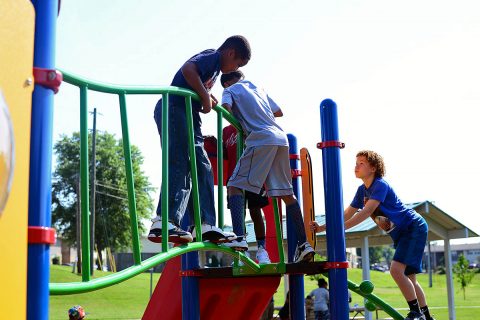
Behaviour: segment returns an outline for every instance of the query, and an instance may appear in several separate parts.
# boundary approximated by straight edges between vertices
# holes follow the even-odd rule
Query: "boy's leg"
[[[244,215],[245,202],[243,192],[239,188],[229,186],[227,189],[229,199],[228,200],[231,213],[233,230],[237,236],[242,237],[245,235],[244,226],[244,219],[245,213]]]
[[[233,230],[237,237],[237,238],[229,243],[224,244],[231,248],[242,251],[248,250],[248,246],[245,235],[245,224],[244,220],[245,216],[244,209],[245,211],[245,203],[244,196],[242,190],[235,187],[231,186],[227,187],[228,197],[228,202],[231,214],[232,220]]]
[[[431,320],[433,319],[430,313],[427,303],[425,294],[422,287],[421,286],[418,282],[416,278],[416,274],[409,274],[408,277],[414,285],[415,291],[417,298],[421,311],[425,316],[427,320]]]
[[[195,149],[196,155],[198,182],[198,187],[201,212],[201,222],[207,224],[212,225],[216,225],[216,217],[214,193],[214,187],[212,167],[207,154],[204,148],[203,141],[197,138]]]
[[[414,286],[410,279],[405,275],[405,271],[406,265],[400,262],[393,260],[391,263],[390,273],[403,295],[407,302],[412,301],[417,299]]]
[[[423,289],[416,279],[416,274],[411,274],[407,276],[413,284],[416,296],[420,307],[423,307],[427,305],[426,297],[424,293]]]
[[[262,195],[253,193],[249,191],[245,191],[245,198],[248,205],[249,213],[254,225],[255,234],[258,246],[265,248],[265,225],[262,216],[261,209],[269,204],[268,198]]]
[[[295,255],[295,262],[304,261],[308,261],[312,259],[314,255],[314,251],[306,240],[306,236],[302,213],[297,200],[293,194],[293,188],[291,182],[291,172],[289,160],[289,151],[287,145],[278,147],[274,158],[266,179],[267,190],[270,197],[279,197],[286,203],[286,214],[291,217],[294,223],[298,243],[297,246],[297,251]]]
[[[169,105],[169,142],[168,147],[170,156],[168,164],[169,176],[169,193],[168,197],[169,207],[168,217],[169,223],[169,241],[177,243],[192,242],[191,234],[179,228],[182,219],[188,204],[190,192],[190,178],[188,164],[188,150],[185,146],[186,137],[185,130],[180,130],[186,124],[184,111],[182,112],[181,106],[177,106]],[[161,242],[161,232],[162,222],[161,224],[162,207],[161,203],[162,196],[160,196],[156,212],[157,216],[152,221],[153,223],[148,236],[149,240],[156,242]],[[162,100],[159,100],[155,109],[154,116],[158,131],[161,137],[162,122],[161,107]]]

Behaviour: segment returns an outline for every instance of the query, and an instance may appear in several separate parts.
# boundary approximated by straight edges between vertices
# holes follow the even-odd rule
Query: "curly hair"
[[[373,151],[367,150],[363,150],[359,152],[358,152],[356,156],[356,157],[363,156],[365,157],[370,165],[376,169],[375,172],[375,176],[380,178],[384,176],[386,172],[386,170],[383,158],[377,153]]]

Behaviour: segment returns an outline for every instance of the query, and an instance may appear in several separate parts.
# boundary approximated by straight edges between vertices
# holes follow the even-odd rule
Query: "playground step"
[[[285,273],[290,274],[302,274],[311,275],[315,274],[324,273],[329,270],[325,267],[325,262],[302,262],[300,263],[291,263],[285,264]],[[217,267],[213,268],[207,268],[199,269],[195,270],[195,275],[208,278],[227,278],[232,277],[239,274],[234,267]],[[261,265],[262,269],[263,268],[261,272],[257,274],[253,273],[248,273],[249,276],[253,276],[258,275],[258,276],[273,275],[277,275],[281,272],[280,268],[276,268],[277,264],[272,264],[268,265]],[[248,271],[248,267],[241,267],[246,271]]]

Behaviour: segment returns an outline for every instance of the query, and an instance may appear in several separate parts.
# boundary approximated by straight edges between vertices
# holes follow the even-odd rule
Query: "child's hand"
[[[202,109],[199,111],[205,114],[210,112],[212,108],[212,101],[209,95],[201,99]]]
[[[324,225],[320,226],[317,222],[313,221],[311,221],[310,224],[310,228],[312,232],[316,232],[316,233],[325,231],[326,230],[326,226]]]
[[[210,112],[214,106],[215,106],[218,104],[218,100],[211,94],[207,97],[209,98],[202,99],[202,109],[199,111],[205,114]]]

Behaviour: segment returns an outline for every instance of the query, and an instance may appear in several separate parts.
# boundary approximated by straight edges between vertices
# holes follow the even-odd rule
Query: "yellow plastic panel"
[[[10,117],[14,143],[14,165],[10,193],[2,213],[0,213],[0,319],[26,319],[27,243],[28,213],[28,188],[29,166],[31,99],[33,89],[32,76],[34,41],[34,29],[35,17],[33,5],[27,0],[0,0],[0,90]],[[7,152],[1,152],[1,163],[0,181],[4,186],[8,175],[9,162]],[[6,150],[8,130],[2,125],[0,138],[3,144],[2,150]]]

